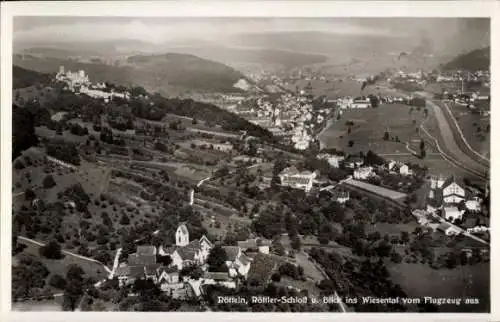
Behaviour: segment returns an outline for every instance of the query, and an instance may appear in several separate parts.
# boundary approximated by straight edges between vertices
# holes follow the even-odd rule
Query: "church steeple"
[[[177,246],[187,246],[189,243],[189,233],[186,224],[182,223],[183,224],[180,224],[176,231],[175,237]]]

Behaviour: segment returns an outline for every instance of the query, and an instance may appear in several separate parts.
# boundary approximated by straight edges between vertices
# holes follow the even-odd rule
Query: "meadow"
[[[320,139],[323,143],[325,147],[340,149],[348,153],[357,153],[361,151],[366,152],[370,150],[380,154],[410,153],[405,146],[405,142],[411,142],[420,138],[416,130],[423,118],[423,111],[413,110],[410,114],[410,107],[402,104],[383,104],[377,108],[347,110],[342,115],[340,119],[335,122],[320,135]],[[389,140],[384,140],[383,137],[386,130],[389,132]],[[349,134],[349,121],[352,125]],[[352,146],[348,143],[352,141]],[[398,138],[400,142],[396,142]]]

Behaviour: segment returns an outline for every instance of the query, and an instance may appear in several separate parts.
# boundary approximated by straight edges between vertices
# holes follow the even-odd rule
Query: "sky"
[[[333,35],[361,35],[371,37],[399,38],[403,41],[410,39],[416,43],[424,44],[435,51],[459,51],[475,49],[489,45],[490,39],[490,20],[485,18],[306,18],[248,18],[150,17],[63,17],[14,17],[14,44],[36,44],[93,41],[106,41],[123,39],[144,41],[159,45],[168,45],[185,40],[202,40],[225,45],[234,45],[234,37],[243,37],[249,33],[263,34],[281,32],[314,32],[329,33]],[[264,43],[258,44],[264,47],[271,45]]]
[[[465,27],[483,31],[489,34],[489,22],[485,19],[427,18],[271,18],[136,18],[110,17],[15,17],[14,22],[14,33],[15,41],[26,42],[35,41],[41,39],[67,41],[84,40],[88,41],[118,39],[138,39],[158,43],[174,39],[189,37],[210,38],[228,36],[250,32],[263,33],[267,32],[300,31],[315,31],[342,34],[385,36],[403,37],[423,32],[436,36],[451,34],[459,30],[463,32]]]

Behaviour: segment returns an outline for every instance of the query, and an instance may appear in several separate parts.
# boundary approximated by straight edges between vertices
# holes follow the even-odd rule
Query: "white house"
[[[180,270],[184,267],[193,264],[201,265],[205,263],[210,251],[213,247],[213,245],[204,234],[199,240],[189,241],[189,233],[186,224],[181,224],[178,228],[175,235],[176,244],[167,248],[160,246],[158,252],[162,256],[170,256],[172,260],[172,265],[176,266]]]
[[[481,210],[481,199],[477,197],[473,197],[471,200],[467,200],[465,203],[466,208],[471,211],[477,212]]]
[[[297,168],[293,167],[289,167],[282,171],[279,175],[282,186],[288,186],[296,189],[300,189],[306,191],[304,192],[309,192],[312,188],[314,180],[318,174],[317,172],[305,171],[300,172]]]
[[[363,158],[357,157],[349,157],[346,161],[345,166],[346,164],[346,167],[354,169],[355,168],[362,166],[364,163],[364,162]]]
[[[236,288],[236,282],[232,280],[231,275],[225,272],[205,272],[205,273],[202,279],[202,285],[219,285],[224,286],[228,288]]]
[[[374,175],[373,168],[370,166],[366,167],[362,167],[355,170],[353,175],[355,179],[361,179],[363,180],[368,178]]]
[[[461,187],[454,180],[450,182],[448,181],[443,184],[443,199],[444,203],[453,203],[455,204],[459,203],[465,199],[465,190]]]
[[[369,98],[367,97],[365,98],[357,98],[352,102],[351,107],[352,108],[356,109],[363,108],[367,108],[371,107],[371,103]]]
[[[391,170],[396,166],[397,162],[393,160],[392,160],[388,163],[387,168],[389,171]]]
[[[465,212],[464,210],[460,210],[456,207],[454,206],[450,206],[452,207],[444,207],[443,212],[443,217],[447,220],[452,222],[456,220],[457,219],[462,219],[463,213]]]
[[[349,191],[342,190],[338,189],[337,189],[332,192],[333,197],[338,203],[343,204],[350,200],[350,196]]]
[[[251,239],[248,239],[244,241],[238,241],[238,247],[240,247],[242,251],[252,250],[256,250],[261,253],[268,254],[269,254],[269,248],[271,243],[269,240],[262,238],[255,238]]]
[[[177,267],[175,266],[169,266],[171,267],[163,268],[159,270],[158,283],[163,284],[161,283],[174,284],[179,283],[179,271]]]
[[[404,164],[402,164],[399,170],[400,170],[400,174],[405,176],[413,174],[412,170],[410,169],[408,165]]]
[[[339,168],[342,161],[344,161],[345,157],[340,155],[321,154],[317,155],[318,160],[319,159],[323,159],[328,161],[329,165],[335,168]]]
[[[351,104],[352,105],[354,101],[352,97],[345,97],[343,98],[339,98],[336,103],[339,108],[342,109],[347,109],[351,108]]]

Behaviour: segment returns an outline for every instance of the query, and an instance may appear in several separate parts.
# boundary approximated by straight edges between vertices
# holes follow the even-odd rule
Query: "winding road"
[[[455,136],[453,135],[453,131],[446,117],[442,108],[432,101],[427,100],[427,104],[434,112],[435,118],[438,124],[440,134],[438,138],[432,136],[424,126],[422,126],[423,131],[429,136],[434,139],[441,154],[452,160],[452,162],[484,179],[488,178],[489,167],[485,166],[484,161],[479,161],[463,151],[455,140]]]

